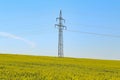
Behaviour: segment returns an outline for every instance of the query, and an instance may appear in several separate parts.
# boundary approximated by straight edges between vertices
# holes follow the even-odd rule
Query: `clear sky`
[[[74,30],[86,32],[91,32],[103,34],[120,35],[120,0],[0,0],[0,52],[3,53],[25,54],[32,55],[34,55],[57,56],[58,36],[58,30],[53,25],[57,23],[55,18],[59,16],[59,10],[62,9],[63,15],[63,16],[66,20],[65,26],[66,25],[68,30]],[[119,59],[120,61],[120,38],[109,37],[86,34],[75,32],[64,31],[64,55],[67,57],[91,58],[106,59]]]

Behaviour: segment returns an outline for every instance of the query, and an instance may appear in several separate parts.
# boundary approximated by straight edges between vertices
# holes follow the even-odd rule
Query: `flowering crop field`
[[[0,55],[0,80],[120,80],[120,61],[110,60],[100,60],[92,59],[68,58],[61,58],[53,57],[39,56],[35,56],[19,55],[1,54]]]

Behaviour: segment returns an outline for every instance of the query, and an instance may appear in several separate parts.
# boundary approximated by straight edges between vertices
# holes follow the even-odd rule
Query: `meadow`
[[[120,61],[114,60],[100,60],[92,59],[74,58],[60,58],[56,57],[38,56],[34,56],[22,55],[4,54],[0,54],[0,80],[120,80]]]

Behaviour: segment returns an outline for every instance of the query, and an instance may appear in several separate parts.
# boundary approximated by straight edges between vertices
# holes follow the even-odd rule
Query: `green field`
[[[70,58],[60,58],[54,57],[38,56],[34,56],[18,55],[0,54],[0,80],[120,80],[120,61],[110,60],[102,60],[88,59]]]

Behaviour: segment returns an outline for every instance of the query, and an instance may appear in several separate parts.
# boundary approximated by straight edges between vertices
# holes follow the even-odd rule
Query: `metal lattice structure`
[[[63,43],[63,29],[64,31],[67,27],[63,25],[63,20],[65,24],[65,19],[63,19],[62,15],[62,11],[60,9],[60,13],[58,18],[56,18],[56,21],[59,20],[59,23],[54,25],[58,28],[59,31],[58,36],[59,36],[58,39],[58,57],[64,57]]]

